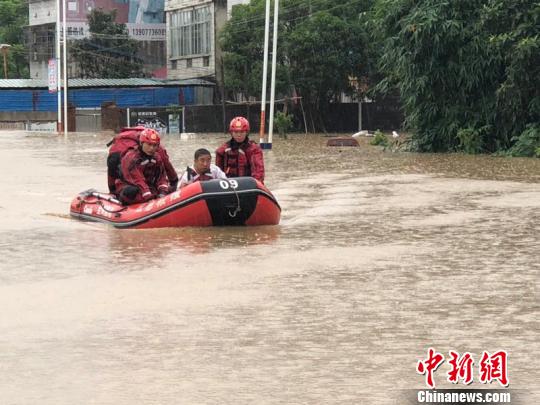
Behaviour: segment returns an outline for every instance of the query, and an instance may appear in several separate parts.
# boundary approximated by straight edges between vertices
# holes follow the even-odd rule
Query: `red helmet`
[[[159,144],[160,140],[159,133],[155,130],[151,128],[145,128],[145,129],[141,131],[139,138],[140,143]]]
[[[248,120],[243,117],[239,116],[234,118],[230,121],[229,132],[249,132],[250,130],[250,126]]]

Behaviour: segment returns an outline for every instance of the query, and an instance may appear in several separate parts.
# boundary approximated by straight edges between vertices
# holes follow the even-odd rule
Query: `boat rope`
[[[122,206],[120,209],[116,210],[111,210],[107,208],[106,207],[103,203],[102,200],[103,200],[115,203],[121,203],[120,201],[112,197],[108,197],[102,196],[100,193],[92,192],[88,194],[83,197],[85,197],[89,195],[93,196],[97,198],[97,200],[95,204],[100,206],[103,210],[109,213],[116,214],[120,213],[128,208],[128,206]],[[78,197],[82,204],[83,203],[87,204],[91,204],[95,203],[93,201],[89,201],[84,198]]]
[[[104,211],[109,212],[107,213],[112,213],[114,214],[119,213],[127,209],[128,207],[129,206],[124,206],[117,210],[111,210],[107,209],[101,200],[99,200],[95,203],[98,205],[102,207]]]
[[[235,216],[241,211],[240,200],[239,195],[236,189],[236,187],[233,187],[233,183],[232,185],[230,181],[229,184],[231,185],[231,189],[234,191],[237,201],[237,205],[235,209],[231,214],[231,212],[229,209],[228,213],[231,218],[237,217]]]

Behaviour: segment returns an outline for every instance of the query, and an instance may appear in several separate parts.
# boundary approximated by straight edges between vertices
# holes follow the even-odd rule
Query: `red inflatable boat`
[[[194,183],[163,197],[144,203],[126,206],[121,204],[113,195],[90,190],[82,192],[72,201],[70,211],[71,216],[83,220],[107,223],[119,228],[141,228],[225,226],[230,225],[277,225],[280,220],[281,208],[272,193],[260,182],[250,177],[242,177],[233,179],[219,180],[212,180]]]

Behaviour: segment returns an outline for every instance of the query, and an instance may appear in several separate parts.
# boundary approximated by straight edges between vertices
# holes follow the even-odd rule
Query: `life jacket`
[[[198,174],[195,170],[188,166],[186,169],[188,180],[189,181],[194,180],[192,179],[196,178],[196,181],[205,181],[213,179],[211,172],[207,172],[202,174]]]
[[[145,128],[122,128],[121,132],[110,141],[107,145],[109,149],[107,160],[107,170],[109,191],[112,193],[116,193],[116,188],[115,181],[118,179],[122,179],[122,174],[120,166],[122,157],[131,149],[137,148],[139,144],[139,134]]]
[[[264,180],[264,163],[262,150],[255,142],[247,139],[240,144],[231,139],[216,150],[216,165],[222,169],[228,177],[234,177],[251,176],[263,182]]]
[[[121,165],[121,170],[122,174],[121,178],[116,179],[116,189],[120,191],[127,186],[134,186],[139,189],[143,198],[148,194],[154,196],[159,193],[166,194],[169,190],[169,185],[161,157],[157,152],[152,156],[147,156],[140,148],[128,150],[122,158]]]
[[[113,138],[107,145],[109,149],[107,160],[108,181],[109,191],[114,194],[116,191],[115,183],[116,179],[122,179],[122,173],[120,167],[122,157],[130,150],[138,148],[139,144],[139,135],[145,127],[126,127],[121,129],[120,133]],[[168,155],[165,149],[160,146],[157,151],[163,162],[169,183],[173,189],[176,189],[178,178],[177,174],[169,159]]]

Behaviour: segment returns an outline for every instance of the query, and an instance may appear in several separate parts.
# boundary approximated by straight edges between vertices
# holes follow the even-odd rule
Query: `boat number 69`
[[[230,188],[234,189],[238,188],[238,182],[235,180],[221,180],[220,183],[221,188],[225,190],[227,190],[230,186]]]

